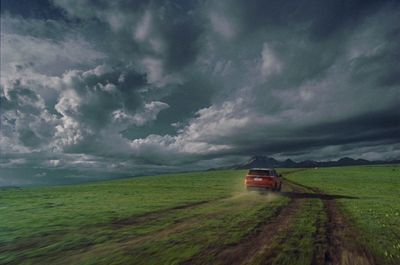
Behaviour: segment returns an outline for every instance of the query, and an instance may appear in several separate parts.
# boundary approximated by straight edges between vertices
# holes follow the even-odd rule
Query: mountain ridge
[[[310,160],[306,160],[298,162],[288,159],[280,161],[272,157],[265,156],[261,155],[254,155],[247,162],[238,165],[234,165],[230,168],[239,169],[246,169],[259,167],[276,168],[274,167],[289,168],[300,168],[323,167],[348,166],[363,165],[391,164],[400,164],[400,160],[391,160],[387,161],[381,160],[372,161],[364,159],[355,159],[348,157],[343,157],[337,160],[320,161]]]

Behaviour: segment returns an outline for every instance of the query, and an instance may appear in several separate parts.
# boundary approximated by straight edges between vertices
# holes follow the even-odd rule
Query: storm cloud
[[[369,159],[399,159],[400,153],[400,8],[398,1],[197,1],[117,1],[55,0],[51,1],[2,1],[1,16],[1,185],[14,185],[18,177],[29,183],[40,182],[46,174],[50,179],[59,174],[75,180],[93,175],[109,177],[210,168],[239,162],[254,154],[270,155],[279,158],[306,159],[334,159],[344,156]]]

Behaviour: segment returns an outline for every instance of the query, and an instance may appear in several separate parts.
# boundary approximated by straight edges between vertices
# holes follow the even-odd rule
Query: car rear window
[[[249,170],[249,173],[247,174],[252,175],[272,175],[270,170]]]

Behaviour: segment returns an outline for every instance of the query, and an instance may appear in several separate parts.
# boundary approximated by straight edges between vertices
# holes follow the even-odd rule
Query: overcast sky
[[[15,185],[35,183],[60,183],[86,180],[92,176],[102,178],[184,170],[196,170],[242,162],[255,153],[279,158],[328,160],[346,156],[369,159],[400,159],[400,1],[356,1],[305,0],[293,1],[215,1],[61,0],[47,1],[1,0],[1,132],[0,185]]]

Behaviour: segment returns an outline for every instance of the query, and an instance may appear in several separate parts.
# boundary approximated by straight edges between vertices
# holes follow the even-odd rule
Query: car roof
[[[251,168],[248,170],[267,170],[265,171],[270,170],[275,170],[272,168]]]

